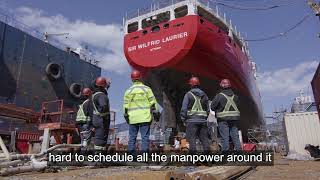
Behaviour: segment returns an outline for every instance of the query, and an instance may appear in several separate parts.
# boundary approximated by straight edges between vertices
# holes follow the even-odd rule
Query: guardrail
[[[26,33],[42,41],[44,41],[44,36],[46,34],[25,24],[18,20],[22,18],[14,14],[9,12],[2,9],[0,9],[0,21],[1,21],[9,25]],[[52,38],[49,40],[51,41],[46,43],[53,45],[52,46],[56,47],[61,50],[65,51],[67,47],[71,47],[67,45],[56,39]],[[93,56],[86,54],[86,59],[80,59],[95,65],[99,65],[98,64],[99,61]],[[76,48],[71,48],[74,49]]]

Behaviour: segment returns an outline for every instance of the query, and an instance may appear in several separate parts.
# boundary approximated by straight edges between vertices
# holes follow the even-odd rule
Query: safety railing
[[[9,25],[26,33],[33,37],[34,37],[42,41],[44,41],[44,33],[25,24],[18,20],[18,19],[22,19],[22,18],[14,14],[4,10],[0,8],[0,21],[1,21]],[[51,38],[49,43],[48,41],[47,43],[61,50],[65,51],[68,47],[70,48],[70,46],[66,44],[63,43],[57,39],[53,38]],[[95,65],[97,65],[99,61],[93,56],[91,55],[86,55],[86,59],[80,59]],[[75,49],[76,48],[72,48],[70,49]]]
[[[150,5],[149,7],[141,8],[137,10],[132,11],[127,13],[125,19],[126,20],[132,19],[137,17],[163,8],[168,7],[172,5],[176,4],[180,2],[187,1],[191,1],[189,0],[158,0]],[[193,1],[195,0],[191,0]]]

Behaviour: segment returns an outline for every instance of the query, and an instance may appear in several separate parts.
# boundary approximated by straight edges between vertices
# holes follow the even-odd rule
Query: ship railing
[[[30,27],[17,19],[21,19],[21,17],[15,15],[9,12],[2,9],[0,9],[0,21],[1,21],[9,25],[26,33],[42,41],[44,41],[44,36],[45,34],[38,30]],[[50,42],[45,42],[61,50],[66,51],[67,48],[71,46],[68,45],[63,43],[57,39],[51,37]],[[79,58],[94,65],[98,65],[99,61],[92,55],[90,55],[86,54],[84,59]],[[71,48],[74,49],[76,48]]]
[[[206,10],[210,10],[213,14],[214,13],[216,12],[212,9],[216,9],[216,6],[208,0],[158,0],[150,5],[149,7],[141,8],[133,11],[127,12],[125,19],[126,20],[134,19],[135,18],[155,11],[161,9],[183,2],[192,2],[199,3],[205,7],[210,8]]]
[[[146,14],[160,9],[168,7],[181,2],[186,1],[190,1],[188,0],[159,0],[154,3],[152,3],[149,7],[141,8],[137,10],[131,11],[126,14],[125,20],[127,20],[135,18]]]
[[[126,13],[126,15],[124,19],[124,24],[125,26],[125,21],[129,21],[137,18],[138,17],[154,12],[160,9],[163,9],[168,7],[173,6],[182,2],[186,2],[186,3],[190,2],[196,4],[194,5],[200,6],[206,10],[211,13],[222,22],[229,28],[229,36],[237,38],[240,43],[241,43],[243,47],[242,51],[247,54],[249,55],[248,45],[237,29],[235,25],[234,27],[231,20],[227,20],[226,14],[221,12],[220,11],[216,3],[212,1],[208,0],[158,0],[150,5],[149,7],[145,8],[141,8],[137,10]]]

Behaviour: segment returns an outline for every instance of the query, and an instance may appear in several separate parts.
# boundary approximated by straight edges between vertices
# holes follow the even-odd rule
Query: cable
[[[212,2],[218,5],[221,5],[232,9],[243,10],[251,10],[260,11],[269,10],[277,8],[291,5],[297,2],[286,3],[288,4],[277,5],[273,5],[268,7],[250,7],[234,5],[230,4],[215,0],[209,0]]]
[[[267,37],[256,39],[246,39],[245,41],[251,42],[264,41],[270,40],[278,38],[285,36],[290,32],[298,27],[310,17],[310,14],[309,14],[305,16],[304,17],[304,18],[300,20],[300,21],[290,28],[283,32],[276,35],[274,35]]]

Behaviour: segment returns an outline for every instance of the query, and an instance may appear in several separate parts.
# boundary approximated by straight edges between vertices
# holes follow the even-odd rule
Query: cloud
[[[319,61],[306,61],[308,62],[303,62],[293,67],[282,68],[272,71],[268,71],[260,73],[258,79],[259,88],[263,95],[268,96],[275,96],[277,97],[282,96],[286,96],[296,94],[301,90],[304,89],[304,90],[308,88],[313,77]]]
[[[90,50],[94,52],[95,57],[100,61],[99,65],[104,69],[119,73],[121,74],[129,70],[129,67],[123,54],[123,32],[121,29],[121,25],[115,24],[99,25],[92,21],[84,21],[80,19],[72,21],[65,17],[61,15],[48,16],[42,11],[38,9],[34,9],[27,7],[21,7],[14,10],[20,21],[25,24],[33,28],[38,29],[42,32],[55,33],[70,33],[70,35],[66,38],[62,36],[58,39],[69,46],[74,48],[88,46]]]

